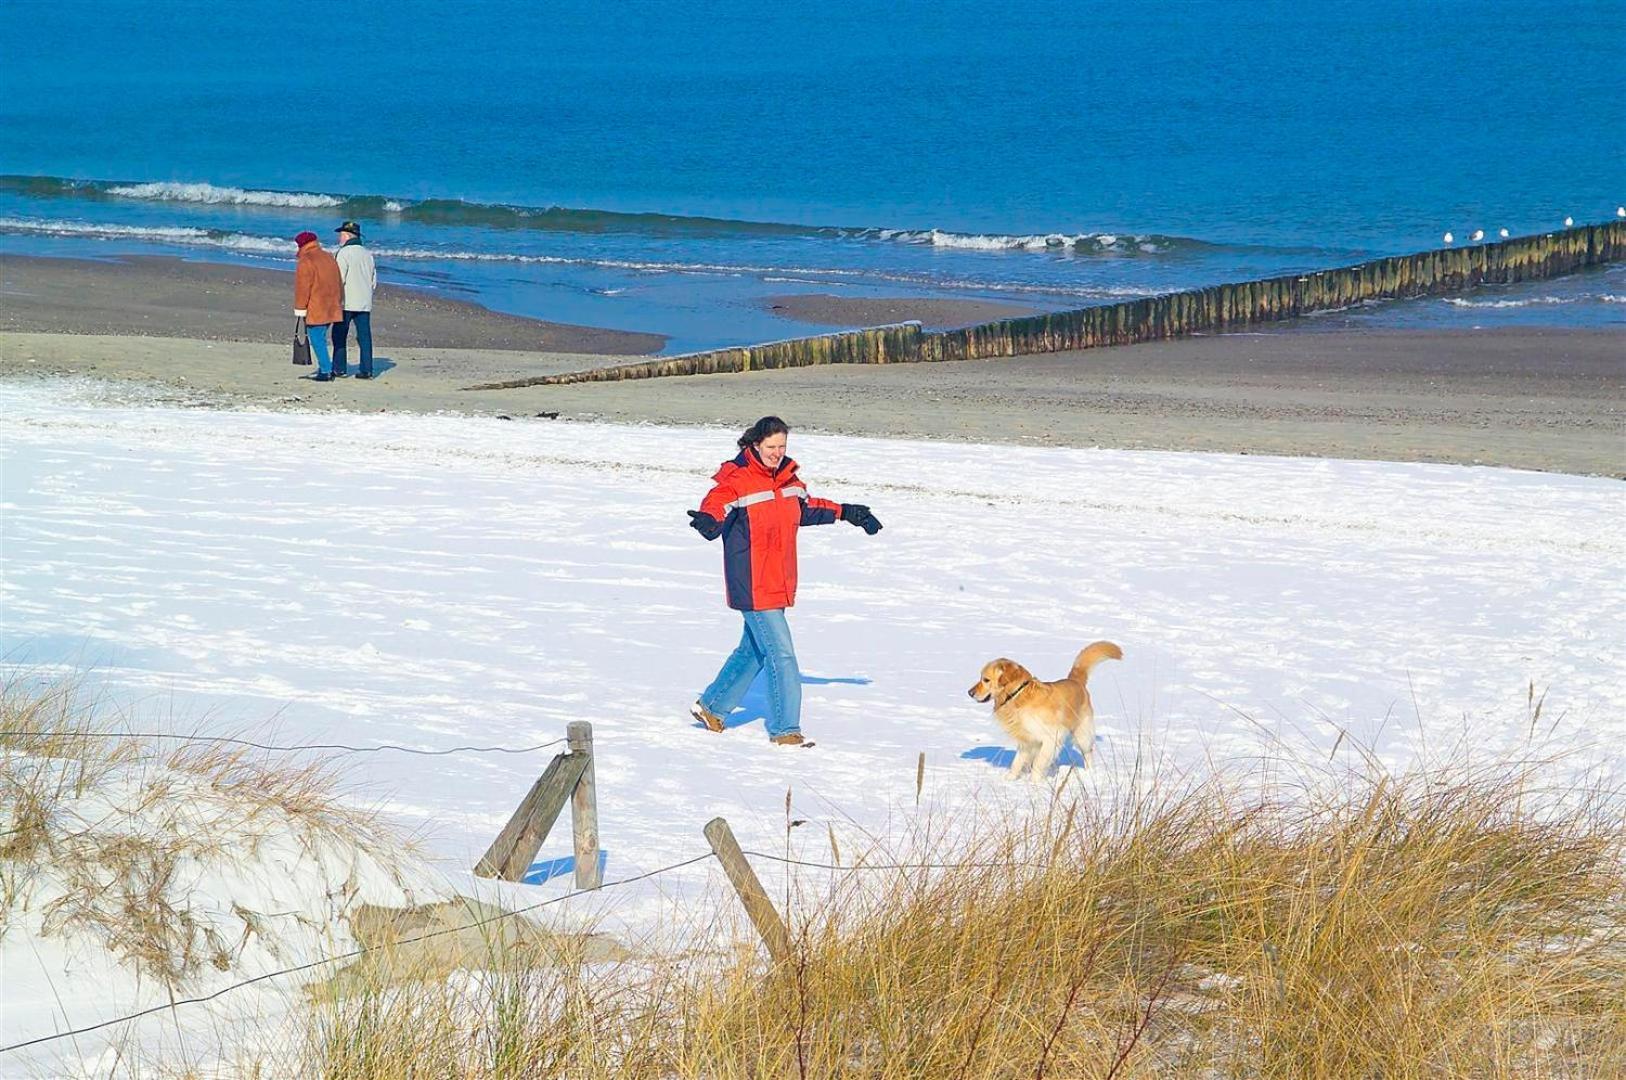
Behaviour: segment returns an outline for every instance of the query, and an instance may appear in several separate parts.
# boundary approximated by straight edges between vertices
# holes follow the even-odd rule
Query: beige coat
[[[371,311],[377,282],[376,269],[373,256],[358,239],[343,243],[336,256],[343,284],[343,308],[347,311]]]

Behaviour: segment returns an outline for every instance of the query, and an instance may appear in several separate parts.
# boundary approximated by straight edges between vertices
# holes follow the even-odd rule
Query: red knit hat
[[[298,247],[302,248],[308,243],[317,242],[319,238],[316,233],[307,230],[301,232],[294,237],[294,241]]]

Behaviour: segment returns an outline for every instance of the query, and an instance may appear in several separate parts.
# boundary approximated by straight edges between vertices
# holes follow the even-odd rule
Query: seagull
[[[1626,206],[1618,206],[1616,212],[1617,218],[1626,218]]]
[[[1448,231],[1443,234],[1443,242],[1448,245],[1454,243],[1454,238],[1452,233]]]
[[[1564,220],[1564,224],[1566,228],[1573,226],[1573,218],[1567,215]]]
[[[1511,232],[1506,228],[1504,227],[1499,230],[1499,237],[1505,239],[1509,237]]]
[[[1475,230],[1470,239],[1474,242],[1478,242],[1484,239],[1484,231],[1482,230]]]

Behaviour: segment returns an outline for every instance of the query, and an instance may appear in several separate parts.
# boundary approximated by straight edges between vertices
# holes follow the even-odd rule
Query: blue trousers
[[[307,324],[307,335],[313,355],[317,363],[318,373],[323,374],[332,374],[332,364],[329,353],[329,324],[312,325]]]
[[[724,718],[737,706],[759,673],[766,670],[770,708],[765,722],[769,737],[800,731],[801,679],[789,627],[783,609],[743,612],[744,630],[740,643],[724,663],[717,676],[700,697],[700,705]]]
[[[360,352],[360,375],[371,377],[373,373],[373,349],[370,325],[370,311],[360,311],[344,310],[342,321],[332,324],[333,365],[336,373],[343,374],[347,372],[347,340],[350,323],[355,322],[356,338]]]

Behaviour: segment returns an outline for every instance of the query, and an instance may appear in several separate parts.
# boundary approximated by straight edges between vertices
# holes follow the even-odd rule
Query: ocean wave
[[[241,253],[278,256],[292,262],[296,251],[291,239],[259,236],[192,227],[172,226],[132,226],[62,220],[44,220],[0,217],[0,232],[53,237],[137,241],[159,244],[222,249]]]
[[[430,261],[572,266],[640,274],[690,274],[763,277],[766,281],[794,280],[805,284],[884,283],[960,291],[1099,299],[1140,298],[1154,294],[1152,290],[1098,285],[1073,287],[972,279],[861,268],[573,257],[510,252],[369,244],[370,251],[381,260]],[[132,241],[213,249],[292,262],[296,253],[291,239],[185,226],[136,226],[57,219],[0,217],[0,232],[40,236]]]
[[[1025,234],[973,233],[948,230],[811,225],[660,213],[492,203],[443,198],[412,200],[397,197],[256,189],[183,181],[122,181],[15,175],[0,177],[0,191],[31,197],[103,201],[134,200],[184,205],[253,207],[273,211],[324,210],[360,220],[375,218],[432,226],[551,231],[584,234],[626,234],[666,238],[714,237],[817,239],[911,244],[961,250],[1062,255],[1163,255],[1187,249],[1217,247],[1190,237],[1065,231]]]
[[[105,188],[108,194],[124,198],[153,201],[297,208],[302,209],[339,207],[346,201],[340,197],[324,194],[245,189],[199,182],[148,182],[139,184],[115,185]]]
[[[210,230],[190,227],[131,226],[64,221],[27,219],[0,217],[0,231],[53,236],[81,236],[94,238],[150,240],[155,242],[210,243]]]
[[[955,249],[987,251],[1015,251],[1130,254],[1135,253],[1156,254],[1181,245],[1195,245],[1202,242],[1187,238],[1109,233],[989,234],[972,234],[933,229],[929,230],[879,230],[880,239]]]
[[[1626,296],[1604,293],[1567,296],[1553,296],[1549,295],[1515,299],[1478,300],[1462,298],[1446,298],[1441,302],[1455,307],[1477,309],[1503,309],[1550,305],[1565,305],[1590,302],[1615,303],[1626,303]]]

